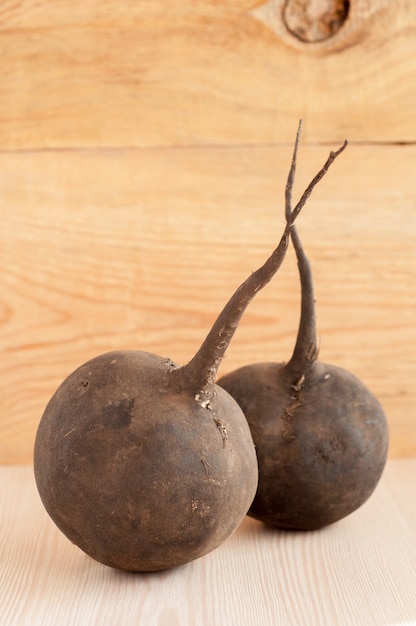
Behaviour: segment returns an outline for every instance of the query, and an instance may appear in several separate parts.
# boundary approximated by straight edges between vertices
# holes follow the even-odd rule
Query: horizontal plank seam
[[[90,152],[133,152],[171,150],[215,150],[258,149],[282,147],[289,147],[293,146],[293,142],[283,141],[279,142],[220,144],[209,143],[203,144],[169,144],[133,146],[71,146],[61,147],[5,148],[0,148],[0,155],[21,154],[54,153],[66,153],[71,152],[75,153]],[[416,145],[416,140],[402,141],[404,140],[390,141],[361,141],[349,140],[349,144],[357,146],[392,147],[411,146]],[[334,140],[321,142],[305,140],[304,145],[310,147],[331,146],[344,139],[334,139]]]

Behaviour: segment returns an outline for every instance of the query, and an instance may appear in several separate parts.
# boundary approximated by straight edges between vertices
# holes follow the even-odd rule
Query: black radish
[[[356,376],[342,368],[319,361],[316,334],[315,307],[311,266],[304,252],[296,227],[292,226],[291,237],[297,258],[301,287],[301,315],[295,349],[288,363],[259,363],[240,368],[220,378],[217,383],[228,391],[240,405],[248,421],[256,449],[259,468],[259,482],[257,492],[248,514],[269,525],[284,529],[310,530],[317,529],[340,520],[360,507],[373,492],[382,474],[386,462],[388,447],[388,429],[385,414],[378,400]],[[293,181],[301,127],[299,126],[286,192],[286,219],[291,215]],[[346,143],[338,151],[331,153],[323,169],[326,170],[345,147]]]

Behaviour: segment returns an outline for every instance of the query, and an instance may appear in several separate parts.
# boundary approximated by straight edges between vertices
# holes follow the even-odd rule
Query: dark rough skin
[[[216,388],[209,408],[201,406],[191,395],[184,406],[183,394],[174,394],[167,385],[175,365],[169,360],[140,351],[119,351],[102,355],[81,366],[62,383],[47,406],[38,429],[35,446],[34,465],[37,486],[44,505],[52,519],[68,538],[96,560],[116,568],[134,571],[160,570],[182,564],[206,554],[225,540],[237,527],[249,508],[257,487],[257,463],[249,428],[234,400],[220,388]]]
[[[241,368],[221,378],[218,383],[237,400],[249,423],[256,449],[259,466],[259,482],[257,494],[248,513],[253,517],[278,528],[306,530],[318,529],[341,519],[361,506],[373,492],[382,474],[386,461],[388,445],[388,432],[386,419],[382,408],[375,396],[355,377],[347,370],[315,361],[305,379],[291,376],[282,363],[263,363]]]

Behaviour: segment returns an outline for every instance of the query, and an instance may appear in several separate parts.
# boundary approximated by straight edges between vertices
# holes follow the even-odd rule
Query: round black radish
[[[305,201],[305,197],[289,216],[280,243],[264,265],[249,276],[233,295],[220,314],[199,350],[187,365],[180,367],[168,359],[137,350],[112,352],[101,355],[84,364],[64,380],[47,405],[37,430],[34,453],[34,471],[39,494],[50,517],[68,538],[94,559],[114,568],[132,571],[156,571],[180,565],[207,554],[229,537],[245,516],[255,495],[258,477],[257,460],[247,421],[235,400],[215,383],[218,368],[245,309],[257,292],[268,283],[283,261],[288,245],[291,228]]]
[[[131,350],[105,353],[82,365],[65,380],[49,402],[38,429],[35,450],[35,470],[37,485],[46,509],[61,531],[74,543],[96,560],[116,568],[133,571],[161,570],[185,563],[201,556],[218,546],[234,531],[251,504],[257,485],[257,461],[248,425],[235,401],[221,388],[213,387],[208,405],[190,388],[183,387],[176,374],[180,370],[170,361],[149,353]]]
[[[362,505],[375,489],[385,466],[388,443],[386,420],[380,404],[360,380],[346,370],[317,361],[299,377],[294,376],[284,363],[262,363],[246,366],[223,377],[217,382],[237,400],[248,420],[255,445],[259,468],[259,482],[257,492],[248,514],[269,525],[285,529],[309,530],[317,529],[342,519]]]
[[[296,345],[291,359],[286,363],[258,363],[241,368],[222,377],[218,383],[236,399],[248,420],[256,449],[259,468],[259,480],[257,492],[248,514],[269,525],[284,529],[310,530],[317,529],[342,519],[360,507],[371,495],[380,479],[386,462],[388,447],[388,429],[385,414],[378,400],[358,378],[344,369],[317,361],[315,308],[311,268],[294,225],[291,237],[297,256],[301,285],[301,316]],[[291,212],[291,192],[300,133],[299,128],[286,194],[286,215]],[[339,151],[330,155],[326,165],[330,165],[346,144]]]

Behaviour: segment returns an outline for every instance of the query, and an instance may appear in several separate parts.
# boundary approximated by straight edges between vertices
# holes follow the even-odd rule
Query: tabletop
[[[377,489],[362,507],[343,520],[319,531],[305,532],[285,532],[273,530],[248,517],[225,543],[206,556],[179,568],[157,573],[135,574],[118,571],[95,562],[67,540],[48,517],[38,496],[31,465],[0,466],[0,626],[84,626],[113,626],[129,624],[141,626],[392,626],[416,624],[416,459],[390,459]]]

